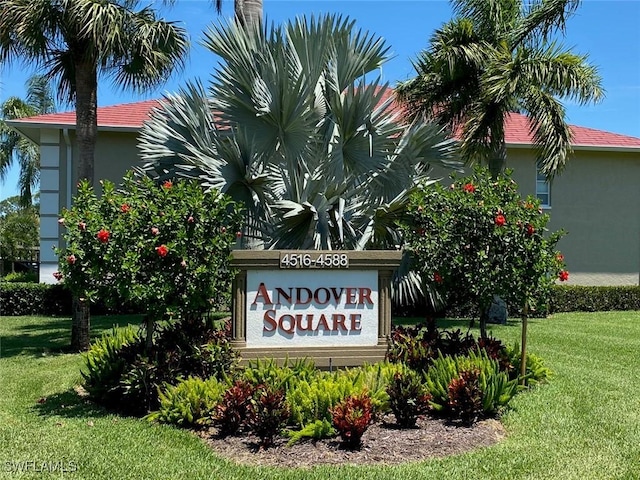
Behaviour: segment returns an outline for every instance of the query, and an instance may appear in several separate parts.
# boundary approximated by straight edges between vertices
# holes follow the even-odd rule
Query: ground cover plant
[[[24,461],[76,462],[76,478],[111,479],[162,479],[188,476],[195,479],[228,478],[330,479],[465,478],[502,479],[506,478],[565,479],[632,479],[637,473],[638,418],[640,391],[640,377],[634,363],[640,346],[640,312],[558,314],[547,320],[531,319],[529,334],[531,350],[544,358],[554,373],[553,381],[525,395],[517,395],[503,418],[506,437],[495,446],[451,457],[414,462],[428,457],[429,437],[420,443],[420,448],[405,448],[399,461],[415,461],[396,466],[350,466],[354,453],[343,453],[334,466],[314,466],[310,469],[286,469],[267,466],[285,450],[270,451],[264,456],[252,453],[262,467],[241,466],[225,459],[188,431],[112,414],[79,396],[73,388],[82,382],[79,371],[83,363],[81,355],[64,353],[69,337],[69,318],[27,317],[2,317],[0,324],[0,469],[11,478],[58,478],[60,473],[15,473]],[[109,331],[115,323],[139,325],[140,317],[95,317],[94,335]],[[492,334],[509,344],[519,339],[520,331],[517,325],[492,326]],[[313,453],[308,444],[302,443],[294,447],[296,461]],[[455,329],[467,323],[451,319],[440,325]],[[439,454],[456,451],[450,443]]]

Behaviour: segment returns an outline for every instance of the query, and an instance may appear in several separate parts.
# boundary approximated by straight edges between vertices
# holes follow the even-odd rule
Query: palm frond
[[[561,103],[552,95],[541,89],[531,88],[523,102],[524,106],[530,114],[531,131],[536,145],[539,149],[537,153],[537,162],[539,170],[550,180],[564,169],[568,156],[572,153],[571,142],[572,135],[571,130],[565,119],[565,110]]]

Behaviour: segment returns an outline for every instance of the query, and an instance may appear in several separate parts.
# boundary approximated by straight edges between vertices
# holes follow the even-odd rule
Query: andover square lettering
[[[357,312],[309,313],[284,313],[279,316],[277,307],[283,306],[290,308],[310,306],[320,308],[330,305],[337,307],[353,308],[362,307],[367,308],[375,306],[372,300],[372,290],[368,287],[321,287],[313,289],[306,287],[290,287],[284,288],[276,287],[271,295],[264,282],[260,282],[251,306],[257,306],[262,305],[265,309],[263,317],[263,333],[270,333],[278,331],[291,335],[297,332],[301,333],[320,332],[332,332],[353,333],[361,331],[362,314]]]

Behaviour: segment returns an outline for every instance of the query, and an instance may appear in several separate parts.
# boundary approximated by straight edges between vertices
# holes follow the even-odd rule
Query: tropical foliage
[[[5,199],[0,202],[0,259],[7,259],[12,260],[29,258],[30,252],[39,246],[39,218],[37,206],[22,207],[19,197],[16,196]],[[6,309],[3,304],[3,311]]]
[[[5,100],[0,107],[0,180],[5,183],[8,172],[16,162],[19,168],[18,185],[20,196],[20,202],[22,206],[30,206],[32,202],[32,195],[39,185],[40,161],[39,151],[37,146],[14,130],[8,127],[5,121],[54,112],[56,108],[50,84],[46,77],[39,75],[34,75],[26,82],[27,94],[25,99],[13,96]]]
[[[142,130],[140,144],[147,171],[166,179],[181,175],[199,179],[204,185],[224,192],[247,207],[245,245],[270,248],[355,249],[393,247],[400,243],[393,221],[402,215],[408,192],[428,174],[431,164],[452,166],[451,145],[436,125],[420,122],[405,124],[394,106],[386,84],[381,83],[375,72],[388,57],[388,46],[378,37],[356,29],[354,22],[334,15],[298,20],[266,30],[246,31],[236,24],[209,29],[203,44],[222,59],[207,90],[199,83],[187,85],[178,95],[169,95]]]
[[[561,102],[566,99],[583,104],[603,97],[601,79],[595,67],[588,63],[586,55],[575,54],[556,40],[564,32],[568,20],[578,9],[580,0],[451,0],[456,17],[445,24],[432,35],[428,48],[421,53],[415,63],[416,77],[399,85],[397,89],[399,99],[404,102],[411,116],[427,116],[448,127],[460,137],[462,157],[468,162],[487,162],[494,177],[505,168],[506,156],[504,125],[510,111],[528,114],[533,139],[538,148],[537,161],[542,172],[550,178],[564,167],[571,150],[571,131],[566,122],[565,110]]]

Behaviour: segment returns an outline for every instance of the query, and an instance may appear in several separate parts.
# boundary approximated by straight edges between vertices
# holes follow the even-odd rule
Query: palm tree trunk
[[[506,143],[502,140],[497,143],[494,147],[490,157],[488,161],[488,167],[491,174],[492,178],[497,178],[502,172],[503,174],[506,164],[507,156]]]
[[[78,180],[85,179],[94,184],[94,158],[97,133],[97,70],[94,62],[86,59],[82,59],[75,62],[76,98],[76,139],[78,147],[78,161],[77,170]],[[74,295],[73,301],[77,308],[73,308],[72,329],[72,349],[77,350],[85,350],[89,349],[90,309],[89,302]]]
[[[89,335],[90,327],[90,313],[89,302],[85,299],[81,299],[74,295],[72,302],[72,321],[71,344],[72,351],[84,351],[88,350],[90,343]]]
[[[262,23],[263,13],[263,0],[235,0],[235,12],[236,18],[246,29],[250,31],[258,25]]]
[[[76,95],[76,136],[78,147],[78,180],[85,179],[94,184],[94,160],[97,131],[97,71],[95,63],[90,60],[80,60],[75,63]]]

